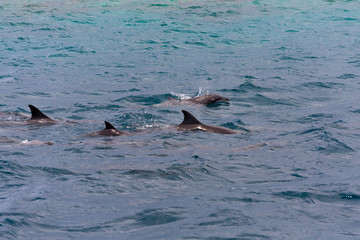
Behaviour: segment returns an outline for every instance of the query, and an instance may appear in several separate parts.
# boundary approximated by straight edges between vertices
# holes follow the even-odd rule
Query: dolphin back
[[[115,136],[126,135],[128,134],[117,129],[110,123],[106,121],[104,121],[105,125],[105,128],[102,130],[101,131],[90,134],[92,136]]]
[[[200,104],[205,104],[203,105],[212,104],[218,102],[222,102],[230,101],[230,99],[229,98],[225,98],[217,94],[208,94],[206,95],[200,96],[189,99],[189,101]]]
[[[182,111],[184,115],[184,119],[182,123],[177,126],[178,130],[192,130],[194,131],[199,130],[207,132],[210,132],[224,134],[232,134],[236,133],[236,132],[230,129],[223,127],[220,126],[206,125],[202,123],[198,120],[190,113],[184,110],[182,110]]]

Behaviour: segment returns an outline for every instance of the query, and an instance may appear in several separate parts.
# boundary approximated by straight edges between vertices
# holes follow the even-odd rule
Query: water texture
[[[360,2],[356,0],[288,0],[175,1],[165,0],[154,1],[36,0],[1,0],[0,8],[0,239],[7,239],[312,239],[360,239],[360,209],[359,156],[360,142]],[[178,132],[174,127],[182,121],[182,109],[192,112],[203,123],[231,128],[239,133],[230,135],[201,132]],[[229,103],[219,103],[211,106],[162,104],[170,97],[184,99],[213,92],[232,99]],[[23,124],[29,115],[28,103],[36,106],[60,123],[46,126]],[[120,130],[135,134],[129,136],[89,138],[82,135],[104,129],[103,120],[109,121]],[[45,146],[40,141],[54,143]]]

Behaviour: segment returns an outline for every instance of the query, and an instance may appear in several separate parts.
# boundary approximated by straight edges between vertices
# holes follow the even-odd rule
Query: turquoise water
[[[39,1],[1,0],[0,5],[0,233],[1,239],[360,239],[360,209],[359,158],[360,140],[360,1],[327,0],[212,1],[107,1],[57,0]],[[227,127],[240,132],[233,135],[198,132],[177,132],[173,127],[182,121],[181,109],[186,109],[205,123]],[[221,103],[211,106],[172,105],[162,104],[169,97],[186,98],[213,92],[231,99],[230,103]],[[28,104],[33,104],[60,123],[48,126],[20,125],[29,113]],[[103,129],[105,119],[121,130],[137,134],[114,138],[87,138],[78,136]],[[53,141],[53,145],[24,144],[24,140]]]

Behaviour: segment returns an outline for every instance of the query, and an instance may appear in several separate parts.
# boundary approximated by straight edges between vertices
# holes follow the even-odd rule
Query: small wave
[[[220,91],[224,91],[227,92],[229,91],[234,92],[247,93],[251,93],[256,92],[254,93],[261,92],[267,92],[272,91],[271,89],[258,86],[253,83],[249,81],[245,81],[243,84],[239,85],[239,87],[231,89],[224,89]],[[255,77],[249,76],[246,77],[250,78],[254,78]]]
[[[343,74],[337,78],[340,79],[349,79],[358,78],[359,76],[360,75],[350,74]]]
[[[156,104],[160,104],[162,102],[167,100],[168,98],[173,96],[170,94],[161,94],[159,95],[146,96],[144,95],[133,95],[113,100],[113,102],[128,102],[140,104],[147,106]]]
[[[19,113],[14,112],[10,113],[6,112],[0,112],[0,123],[4,123],[5,126],[7,122],[8,123],[17,122],[22,122],[28,119],[28,117],[23,115]]]
[[[55,168],[51,167],[45,167],[39,166],[41,167],[26,166],[20,165],[12,162],[4,161],[0,161],[0,172],[2,176],[7,176],[5,175],[12,176],[16,176],[21,178],[23,177],[27,177],[28,173],[32,175],[34,171],[42,172],[48,175],[56,176],[67,175],[75,175],[77,174],[73,172],[66,169]]]
[[[278,60],[283,61],[305,61],[303,59],[291,57],[292,56],[283,56]]]
[[[68,47],[61,49],[56,49],[59,51],[63,51],[63,50],[76,53],[83,54],[92,53],[96,53],[96,51],[91,49],[86,49],[85,47],[79,46],[70,46],[72,47]]]
[[[134,221],[131,225],[144,226],[142,227],[148,226],[152,226],[166,224],[173,222],[178,221],[184,218],[183,216],[185,212],[183,212],[182,208],[167,208],[165,209],[161,208],[158,208],[154,209],[147,209],[138,213],[134,214],[136,215],[126,217],[121,220]]]
[[[1,177],[3,180],[9,177],[9,179],[13,179],[14,176],[20,177],[20,178],[28,176],[27,175],[23,173],[27,170],[27,167],[11,162],[7,161],[0,160],[0,173]]]
[[[161,120],[162,122],[163,118],[160,116],[151,114],[146,112],[141,112],[143,113],[124,113],[119,116],[115,116],[117,120],[116,122],[119,122],[119,126],[124,128],[136,130],[134,129],[142,129],[152,126],[150,127],[162,126]]]
[[[339,192],[341,193],[325,194],[315,193],[311,192],[291,191],[285,191],[281,192],[275,193],[272,195],[290,200],[297,199],[303,200],[304,201],[308,203],[315,203],[315,201],[325,202],[326,203],[330,203],[348,201],[354,201],[359,202],[360,200],[360,195],[352,193],[345,193]]]
[[[136,176],[137,178],[152,179],[156,178],[160,178],[168,180],[180,180],[181,178],[176,172],[172,171],[165,171],[160,169],[155,171],[153,170],[130,170],[124,173],[127,175]]]
[[[64,58],[73,57],[71,55],[63,53],[60,53],[56,54],[52,54],[47,57],[51,58]]]
[[[192,182],[207,181],[212,178],[222,181],[231,182],[231,181],[221,176],[219,176],[213,171],[212,171],[210,166],[201,164],[201,166],[196,167],[191,166],[188,164],[176,164],[164,169],[151,170],[137,169],[129,170],[124,173],[126,175],[133,176],[137,178],[148,179],[157,179],[159,178],[167,180],[178,181],[190,180]]]
[[[22,26],[31,26],[35,25],[33,23],[20,21],[21,22],[10,22],[9,25],[13,27]]]
[[[173,5],[170,4],[165,4],[157,3],[155,4],[149,4],[148,7],[168,7]]]
[[[23,229],[21,230],[27,229],[32,227],[32,225],[29,219],[34,218],[40,218],[41,216],[34,214],[25,213],[17,212],[1,212],[0,215],[0,220],[1,224],[0,225],[2,228],[0,234],[2,238],[7,239],[19,239],[18,236],[18,231],[15,229]]]
[[[218,201],[222,201],[228,203],[260,203],[264,201],[252,198],[247,198],[231,197],[225,197],[218,200],[213,200],[217,202]]]
[[[203,42],[197,41],[185,41],[186,46],[187,45],[191,45],[201,47],[209,47],[208,44],[207,44]]]
[[[11,59],[13,60],[7,63],[6,64],[6,65],[16,67],[33,67],[35,64],[34,63],[29,61],[30,60],[20,59]]]
[[[44,31],[51,32],[55,32],[58,30],[53,28],[47,27],[40,27],[42,28],[38,28],[37,31]],[[38,49],[42,49],[45,47],[41,47]],[[35,48],[34,48],[32,49],[37,49]]]
[[[334,138],[331,138],[331,143],[328,144],[324,146],[321,146],[317,147],[317,150],[327,154],[331,154],[336,153],[346,154],[354,151],[354,149],[342,142]]]
[[[322,121],[325,119],[331,119],[335,116],[332,114],[316,113],[317,114],[312,114],[305,117],[299,118],[297,121],[297,122],[302,123],[312,123]]]
[[[248,102],[252,102],[258,105],[268,106],[271,105],[282,105],[293,106],[295,105],[288,100],[290,99],[275,99],[268,96],[266,96],[262,94],[255,94],[257,95],[248,98],[247,100]]]
[[[30,168],[36,169],[48,174],[56,176],[65,175],[77,175],[77,174],[73,172],[66,169],[55,168],[51,167],[32,167]]]
[[[313,89],[314,88],[324,88],[326,89],[337,88],[341,86],[345,86],[345,85],[341,83],[331,82],[309,82],[301,85],[302,86],[304,87]]]
[[[197,32],[189,29],[185,29],[181,26],[177,27],[173,27],[168,29],[163,32],[167,33],[171,33],[172,32],[186,34],[198,34]]]
[[[357,109],[355,110],[350,111],[357,114],[360,114],[360,109]]]
[[[13,83],[16,78],[13,76],[9,74],[4,74],[6,75],[0,75],[0,83]]]
[[[314,199],[315,195],[309,192],[305,192],[289,191],[283,191],[285,192],[274,193],[275,196],[285,198],[289,200],[294,199],[300,199],[305,201],[306,202],[310,203],[314,203],[313,197]]]
[[[213,178],[214,178],[218,181],[224,181],[228,183],[232,183],[232,181],[231,181],[225,177],[220,176],[216,173],[216,169],[212,168],[209,164],[201,164],[200,166],[196,167],[192,167],[188,165],[179,164],[175,164],[166,169],[168,171],[173,171],[177,173],[181,178],[185,179],[189,179],[196,182],[201,181],[207,181]],[[192,157],[199,160],[197,154]]]
[[[327,131],[324,127],[313,127],[315,128],[310,128],[305,130],[298,133],[300,135],[313,134],[314,138],[318,139],[317,144],[315,144],[315,149],[326,154],[328,154],[339,153],[344,154],[355,151],[351,147],[346,144],[338,139],[332,136],[331,132]]]
[[[42,231],[53,231],[59,232],[57,231],[72,232],[87,233],[103,231],[101,230],[104,229],[111,227],[110,225],[106,224],[99,224],[96,226],[63,226],[55,225],[44,223],[40,223],[33,221],[29,221],[29,224],[30,222],[32,228],[36,228],[41,230]]]
[[[6,144],[15,144],[19,142],[17,139],[6,137],[0,137],[0,143],[1,145]]]
[[[99,105],[92,106],[79,104],[75,104],[75,106],[77,109],[78,110],[74,110],[73,113],[86,112],[97,110],[116,110],[124,108],[118,105],[113,104]]]
[[[254,222],[251,217],[247,216],[240,211],[239,210],[229,209],[222,209],[210,214],[205,222],[202,222],[197,225],[202,226],[220,226],[224,227],[233,226],[243,226],[252,225]]]

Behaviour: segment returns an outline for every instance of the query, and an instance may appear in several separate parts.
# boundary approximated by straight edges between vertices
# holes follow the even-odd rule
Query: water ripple
[[[315,203],[315,201],[319,201],[327,203],[334,203],[338,202],[347,203],[344,201],[349,201],[349,203],[355,202],[353,203],[357,203],[360,199],[360,195],[351,193],[344,193],[338,192],[340,193],[325,194],[309,192],[287,191],[283,191],[285,192],[274,193],[275,196],[284,198],[289,200],[296,199],[302,200],[308,203]]]

